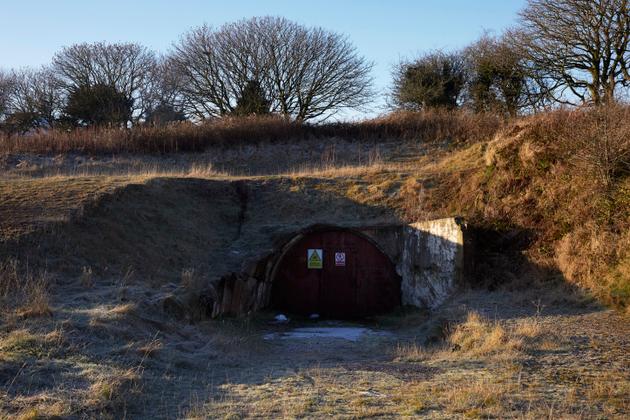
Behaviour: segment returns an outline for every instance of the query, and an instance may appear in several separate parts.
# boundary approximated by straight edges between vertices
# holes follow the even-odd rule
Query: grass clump
[[[473,311],[468,313],[466,320],[456,326],[447,338],[447,342],[452,352],[468,356],[486,356],[504,358],[509,358],[539,350],[543,344],[547,347],[558,340],[552,334],[544,330],[540,321],[537,317],[519,319],[515,324],[509,324],[490,320]]]
[[[52,312],[50,305],[50,295],[48,290],[49,282],[48,275],[44,270],[36,273],[29,270],[21,271],[17,260],[11,259],[0,262],[0,310],[0,314],[9,315],[13,314],[21,318],[25,318],[45,316],[50,316]]]
[[[64,336],[62,330],[54,330],[45,334],[37,334],[28,329],[22,328],[13,330],[3,337],[0,337],[0,360],[11,361],[17,361],[29,358],[46,359],[58,354],[63,350],[64,342]]]
[[[135,395],[137,396],[141,394],[141,376],[136,368],[96,377],[87,392],[85,398],[85,409],[106,418],[117,418],[124,417]]]
[[[449,327],[445,332],[441,342],[419,344],[415,343],[399,344],[394,352],[396,360],[400,362],[422,362],[434,359],[464,360],[475,359],[482,359],[512,361],[520,359],[530,353],[543,349],[556,348],[559,344],[557,337],[545,330],[537,317],[520,319],[512,324],[491,320],[472,310],[461,323]]]

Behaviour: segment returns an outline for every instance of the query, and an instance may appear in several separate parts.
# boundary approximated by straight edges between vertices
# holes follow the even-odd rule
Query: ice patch
[[[381,331],[375,331],[368,328],[358,327],[305,327],[301,328],[298,328],[285,332],[272,333],[264,335],[264,339],[268,340],[281,339],[314,339],[323,338],[344,339],[350,341],[358,341],[363,335],[380,335],[378,336],[388,335],[389,333]]]

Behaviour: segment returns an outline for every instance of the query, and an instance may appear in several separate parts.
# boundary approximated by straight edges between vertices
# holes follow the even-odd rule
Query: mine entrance
[[[308,315],[316,313],[326,317],[343,318],[357,318],[386,312],[400,305],[401,297],[400,280],[391,261],[375,244],[361,235],[348,230],[330,229],[305,234],[289,247],[280,258],[275,270],[272,288],[272,303],[274,308],[291,313]]]

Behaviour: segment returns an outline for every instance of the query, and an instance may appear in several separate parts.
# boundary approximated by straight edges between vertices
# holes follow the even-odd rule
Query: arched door
[[[277,309],[293,313],[308,315],[314,313],[329,317],[344,318],[354,318],[386,312],[400,305],[400,279],[388,257],[383,253],[369,240],[361,235],[348,230],[331,229],[308,233],[298,240],[284,253],[276,268],[272,286],[272,304]]]

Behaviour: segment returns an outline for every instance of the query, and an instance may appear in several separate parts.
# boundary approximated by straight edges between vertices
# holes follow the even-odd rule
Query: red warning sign
[[[345,266],[346,264],[346,256],[345,252],[336,252],[335,255],[335,265],[338,266]]]

